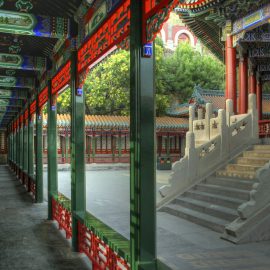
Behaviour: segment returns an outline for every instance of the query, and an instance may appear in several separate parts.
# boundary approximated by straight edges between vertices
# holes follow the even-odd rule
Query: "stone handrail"
[[[195,119],[195,109],[193,105],[189,109],[190,116],[189,121],[189,131],[186,135],[186,141],[185,156],[180,160],[173,164],[172,172],[169,178],[169,185],[162,186],[159,191],[163,198],[158,206],[163,204],[172,199],[209,175],[213,173],[213,171],[227,162],[235,155],[244,149],[247,145],[258,142],[258,116],[256,106],[256,94],[249,94],[249,109],[247,114],[233,116],[233,105],[232,100],[226,100],[226,110],[218,110],[218,117],[213,117],[212,103],[206,104],[205,118],[202,120],[202,113],[198,111],[198,119]]]
[[[244,203],[238,207],[238,211],[239,217],[243,220],[250,218],[251,216],[260,210],[266,205],[270,203],[270,198],[269,194],[270,186],[270,162],[266,164],[256,172],[256,179],[259,181],[255,183],[254,184],[251,191],[250,192],[250,199],[249,201]]]

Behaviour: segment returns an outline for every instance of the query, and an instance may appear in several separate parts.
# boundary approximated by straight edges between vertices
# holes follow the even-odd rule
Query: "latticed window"
[[[102,144],[101,137],[99,136],[97,137],[96,138],[96,149],[99,150],[101,149]]]
[[[104,150],[106,150],[106,136],[108,135],[104,134],[102,136],[102,147],[100,147]]]

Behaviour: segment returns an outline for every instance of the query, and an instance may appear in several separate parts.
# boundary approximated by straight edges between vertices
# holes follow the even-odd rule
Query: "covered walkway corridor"
[[[225,221],[219,227],[235,236],[243,237],[246,228],[261,240],[269,240],[270,208],[270,185],[266,175],[270,175],[270,151],[264,154],[263,164],[230,164],[231,158],[242,153],[250,155],[243,157],[242,162],[258,160],[258,156],[265,150],[261,144],[259,151],[245,151],[255,143],[262,143],[258,136],[269,137],[270,121],[262,121],[262,85],[270,80],[269,20],[270,16],[269,0],[248,1],[248,6],[243,8],[242,1],[228,0],[71,0],[21,1],[0,1],[0,139],[1,144],[0,161],[5,160],[11,169],[0,167],[0,269],[78,269],[83,270],[89,267],[79,253],[84,254],[91,261],[93,270],[195,270],[199,269],[216,270],[269,270],[270,260],[269,242],[253,243],[242,242],[237,245],[219,239],[221,235],[205,226],[213,221]],[[177,202],[166,212],[157,206],[156,157],[156,101],[154,40],[172,9],[178,8],[180,15],[221,60],[225,50],[226,76],[226,111],[221,109],[216,117],[209,102],[204,110],[190,106],[189,130],[184,158],[178,161],[169,183],[160,190],[164,205],[168,202]],[[106,185],[102,187],[102,193],[110,192],[117,201],[116,207],[106,208],[106,204],[113,205],[111,199],[105,198],[99,205],[105,213],[120,224],[122,206],[128,206],[126,236],[87,209],[88,198],[97,190],[89,191],[87,181],[97,181],[97,177],[87,178],[85,149],[87,139],[92,141],[92,155],[96,150],[96,141],[102,147],[102,139],[96,140],[96,133],[86,137],[86,77],[93,67],[113,52],[120,49],[130,50],[130,72],[124,70],[122,75],[128,78],[130,111],[129,126],[130,164],[125,197],[122,191],[123,185],[113,189]],[[70,155],[70,166],[69,197],[61,193],[57,145],[57,126],[58,96],[70,88],[70,131],[65,132],[68,142],[65,146]],[[199,180],[204,182],[210,173],[215,174],[222,166],[230,167],[221,172],[226,179],[214,179],[218,184],[194,186]],[[46,111],[47,181],[44,181],[43,124]],[[117,134],[110,140],[111,148],[121,157],[121,133],[115,128]],[[177,197],[184,190],[195,188],[184,199]],[[68,243],[57,230],[56,222],[65,232]],[[263,231],[258,229],[256,217],[263,219]],[[240,71],[239,91],[237,91],[237,64]],[[188,209],[180,205],[180,198],[192,208]],[[47,183],[47,191],[44,197],[44,183]],[[192,214],[200,214],[191,220]],[[202,222],[200,227],[194,220]],[[70,142],[70,152],[67,146]]]
[[[91,269],[90,263],[83,254],[76,253],[71,251],[69,243],[65,239],[63,235],[58,230],[56,224],[51,221],[46,220],[47,208],[47,204],[33,204],[32,200],[25,189],[17,179],[10,171],[7,166],[0,166],[0,249],[0,269],[11,270],[49,270],[87,270]]]

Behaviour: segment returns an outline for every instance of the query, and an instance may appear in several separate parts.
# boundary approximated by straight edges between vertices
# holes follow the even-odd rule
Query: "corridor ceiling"
[[[27,99],[31,92],[35,90],[37,82],[37,77],[46,69],[53,52],[54,47],[62,37],[57,33],[63,33],[63,39],[68,31],[68,29],[56,29],[65,26],[74,21],[75,14],[80,6],[88,6],[87,1],[77,0],[70,0],[66,1],[60,0],[0,0],[0,97],[0,129],[5,128],[12,118],[20,109],[24,107]]]

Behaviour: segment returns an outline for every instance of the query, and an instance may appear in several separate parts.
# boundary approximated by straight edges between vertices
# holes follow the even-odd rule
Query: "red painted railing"
[[[264,137],[270,137],[270,120],[262,120],[260,121],[259,122],[259,135],[261,138]]]
[[[72,221],[71,214],[70,210],[63,206],[60,201],[58,201],[54,198],[52,198],[52,210],[53,220],[55,220],[58,222],[59,228],[60,229],[64,229],[66,233],[66,238],[69,239],[71,238],[72,234]]]
[[[85,253],[92,262],[92,270],[130,270],[130,268],[126,261],[122,258],[97,236],[88,228],[79,221],[78,222],[78,232],[79,252]]]

